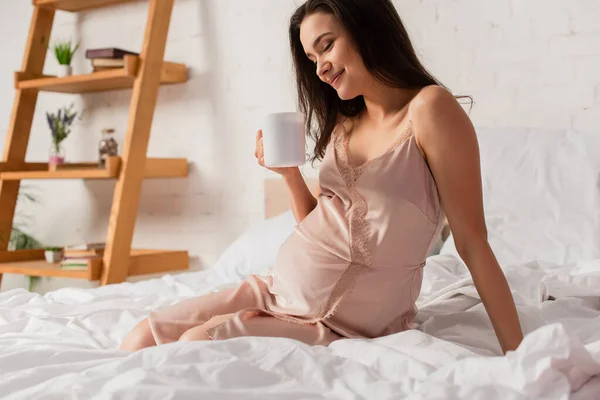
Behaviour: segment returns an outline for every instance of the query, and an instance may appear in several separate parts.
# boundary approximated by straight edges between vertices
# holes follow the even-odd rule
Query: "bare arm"
[[[516,349],[522,340],[523,335],[513,298],[505,277],[488,243],[483,207],[479,150],[475,130],[467,115],[451,94],[441,87],[430,87],[423,90],[415,101],[413,112],[413,122],[417,140],[425,155],[437,184],[438,189],[459,254],[467,266],[490,319],[503,352]]]
[[[313,195],[307,185],[298,168],[296,168],[282,176],[287,185],[290,198],[291,208],[297,222],[301,222],[317,205],[317,200]]]

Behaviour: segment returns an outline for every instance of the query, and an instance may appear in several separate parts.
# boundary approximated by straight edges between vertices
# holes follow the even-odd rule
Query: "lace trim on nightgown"
[[[356,183],[358,179],[366,169],[368,162],[358,167],[351,166],[345,148],[348,135],[345,132],[345,128],[342,124],[343,132],[337,132],[334,144],[335,150],[336,162],[341,175],[345,182],[349,191],[351,203],[349,211],[350,247],[351,262],[367,266],[371,266],[371,254],[367,246],[367,241],[370,236],[371,232],[370,226],[366,220],[368,208],[366,200],[356,189]]]
[[[410,120],[406,129],[401,133],[399,137],[388,150],[379,156],[373,158],[369,160],[358,166],[352,166],[347,158],[350,136],[344,125],[343,127],[343,148],[338,151],[343,151],[345,156],[347,165],[352,169],[356,171],[356,179],[372,164],[388,155],[390,153],[394,151],[407,140],[412,136],[413,132],[413,125],[412,120]]]
[[[371,234],[371,227],[366,218],[368,207],[365,199],[356,188],[356,183],[358,179],[366,169],[367,165],[363,165],[358,168],[354,168],[350,164],[344,147],[346,135],[338,131],[334,140],[334,155],[340,174],[348,187],[351,203],[349,212],[349,229],[350,263],[336,284],[325,305],[323,318],[325,319],[333,315],[346,294],[350,292],[359,274],[371,267],[372,256],[367,244]],[[346,130],[342,122],[342,131]]]

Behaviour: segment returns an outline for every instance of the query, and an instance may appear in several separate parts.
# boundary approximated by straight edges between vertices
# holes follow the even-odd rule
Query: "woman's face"
[[[331,13],[317,12],[306,17],[300,27],[300,39],[307,57],[316,65],[316,73],[320,79],[335,88],[341,100],[350,100],[362,94],[364,85],[369,81],[370,76],[349,34],[344,27]]]

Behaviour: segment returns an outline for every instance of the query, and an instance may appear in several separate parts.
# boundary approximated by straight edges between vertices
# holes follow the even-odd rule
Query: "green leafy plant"
[[[15,215],[15,220],[11,232],[8,245],[8,250],[15,250],[38,249],[42,248],[43,246],[40,242],[31,235],[27,233],[23,230],[27,222],[26,216],[22,215]],[[29,202],[34,204],[38,202],[37,198],[30,190],[28,186],[22,186],[19,192],[17,200],[18,203]],[[28,276],[28,290],[32,291],[41,278],[36,276]]]
[[[58,152],[62,141],[66,139],[70,133],[70,127],[73,123],[78,112],[72,110],[74,106],[72,103],[69,107],[63,107],[55,114],[46,112],[47,120],[49,126],[51,130],[52,138],[52,142],[57,152]]]
[[[9,250],[15,250],[38,249],[42,247],[40,242],[32,236],[26,233],[17,227],[13,227],[11,233],[9,244]],[[28,276],[28,290],[32,291],[36,284],[42,278],[35,276]]]
[[[57,60],[61,65],[70,65],[72,60],[73,56],[79,47],[79,43],[73,44],[70,40],[66,41],[58,41],[54,43],[51,47],[51,49],[54,53]]]
[[[28,234],[19,228],[13,225],[9,242],[9,250],[37,249],[42,248],[42,244],[32,236]]]
[[[61,247],[44,247],[45,252],[46,251],[50,251],[55,252],[62,251],[63,248]]]

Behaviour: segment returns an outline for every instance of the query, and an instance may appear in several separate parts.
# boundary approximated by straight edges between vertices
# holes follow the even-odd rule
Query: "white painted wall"
[[[270,174],[256,166],[253,156],[254,135],[263,113],[295,108],[295,91],[288,48],[287,27],[289,17],[301,0],[176,0],[166,52],[166,59],[187,64],[190,68],[190,79],[186,84],[161,88],[148,153],[156,157],[185,157],[190,160],[191,173],[188,179],[145,181],[134,242],[134,246],[190,250],[194,269],[209,266],[229,242],[244,229],[262,218],[262,180]],[[426,66],[456,94],[472,94],[476,103],[471,114],[476,126],[504,126],[598,130],[600,121],[600,4],[597,0],[396,0],[396,4]],[[104,239],[114,183],[94,181],[24,182],[40,198],[40,205],[24,205],[18,214],[29,217],[28,229],[45,244],[61,244]],[[85,114],[66,143],[69,160],[94,160],[102,127],[114,127],[122,140],[127,121],[130,90],[77,96],[42,93],[39,98],[27,159],[33,161],[46,160],[49,140],[43,113],[73,101]],[[144,0],[129,4],[77,14],[57,13],[53,37],[72,37],[81,40],[82,48],[113,46],[139,50],[142,42],[147,6]],[[0,0],[0,53],[0,133],[3,139],[9,122],[13,98],[13,72],[20,68],[32,7],[29,1]],[[74,280],[45,280],[39,287],[40,292],[67,285],[88,286],[94,285]],[[25,286],[22,276],[4,275],[2,290]],[[90,67],[81,50],[74,61],[75,73],[87,72]],[[44,72],[53,75],[56,62],[49,55]],[[307,165],[305,173],[315,175]]]

